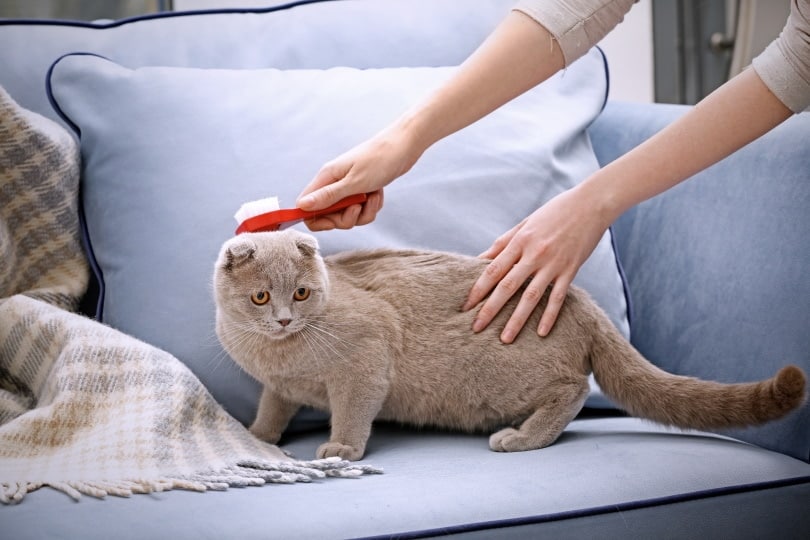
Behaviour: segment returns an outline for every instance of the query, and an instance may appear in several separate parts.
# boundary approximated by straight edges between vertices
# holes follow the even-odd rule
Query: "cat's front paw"
[[[489,441],[490,448],[494,451],[508,452],[532,450],[537,448],[536,443],[529,438],[525,433],[513,428],[505,428],[491,435]]]
[[[346,460],[355,461],[361,459],[364,453],[364,449],[359,449],[337,442],[333,442],[329,441],[319,446],[316,453],[317,458],[321,459],[329,457],[339,457]]]
[[[261,440],[272,444],[276,444],[280,439],[281,435],[278,431],[268,429],[266,426],[258,425],[257,423],[253,423],[248,429],[255,437]]]

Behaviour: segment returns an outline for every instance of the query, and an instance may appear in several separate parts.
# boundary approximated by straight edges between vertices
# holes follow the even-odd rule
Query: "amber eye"
[[[295,301],[303,301],[309,298],[311,291],[309,288],[301,287],[295,290],[293,297]]]
[[[251,301],[256,305],[261,306],[266,304],[270,301],[270,296],[269,292],[265,291],[262,291],[251,294]]]

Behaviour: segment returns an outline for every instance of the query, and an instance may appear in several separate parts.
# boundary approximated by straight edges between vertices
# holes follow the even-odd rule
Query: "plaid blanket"
[[[323,477],[353,477],[381,471],[336,459],[295,461],[277,447],[258,440],[224,411],[186,366],[169,354],[75,312],[87,285],[89,273],[81,245],[78,221],[79,150],[73,138],[59,125],[20,107],[0,87],[0,503],[19,503],[27,493],[47,485],[78,499],[84,494],[100,497],[108,495],[126,496],[178,488],[201,491],[277,483],[309,482]]]

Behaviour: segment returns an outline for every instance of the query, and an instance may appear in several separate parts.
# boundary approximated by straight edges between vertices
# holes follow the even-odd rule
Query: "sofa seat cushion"
[[[675,432],[644,421],[624,417],[576,419],[554,445],[541,450],[518,453],[498,453],[488,450],[486,434],[464,435],[426,430],[420,432],[389,425],[375,425],[365,461],[384,468],[384,474],[350,481],[323,482],[302,486],[268,486],[202,493],[176,491],[122,499],[95,500],[85,497],[79,503],[45,488],[29,495],[19,508],[0,508],[0,519],[12,538],[40,538],[48,531],[58,530],[65,538],[349,538],[375,536],[413,538],[454,533],[480,533],[484,539],[513,533],[515,538],[549,534],[585,537],[626,537],[635,531],[646,531],[650,537],[694,537],[734,529],[741,537],[795,537],[785,532],[810,531],[806,502],[810,492],[810,464],[728,438],[699,432]],[[329,436],[322,430],[289,437],[281,446],[303,459],[312,457],[318,445]]]

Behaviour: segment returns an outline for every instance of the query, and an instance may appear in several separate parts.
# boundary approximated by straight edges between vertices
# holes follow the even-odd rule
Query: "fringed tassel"
[[[181,477],[172,477],[155,480],[140,479],[112,482],[94,481],[79,481],[44,483],[0,483],[0,504],[18,504],[26,495],[42,486],[47,485],[62,492],[78,502],[84,494],[101,499],[107,496],[129,497],[134,494],[144,494],[179,489],[201,492],[208,491],[224,491],[231,487],[244,487],[259,486],[272,483],[279,484],[307,483],[327,477],[354,478],[367,474],[382,474],[382,469],[367,465],[360,465],[336,457],[309,461],[283,461],[243,460],[230,467]]]
[[[292,476],[297,482],[308,482],[314,479],[328,477],[355,478],[367,474],[379,474],[384,473],[382,469],[368,465],[361,465],[335,457],[305,461],[272,462],[253,460],[244,460],[239,462],[238,466],[259,470],[275,471],[286,473],[283,477]],[[287,484],[286,480],[277,480]]]
[[[29,493],[39,488],[42,484],[37,483],[17,482],[2,482],[0,485],[0,503],[5,504],[14,504],[18,503]]]

